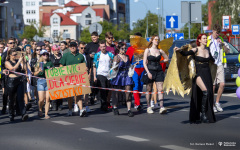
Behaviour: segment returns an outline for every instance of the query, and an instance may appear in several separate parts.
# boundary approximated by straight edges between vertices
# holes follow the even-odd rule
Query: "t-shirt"
[[[66,53],[65,53],[61,59],[59,63],[63,65],[63,66],[74,65],[72,64],[86,63],[83,55],[79,53],[76,53],[75,55],[70,52]]]
[[[110,58],[108,54],[106,52],[105,54],[103,53],[100,54],[99,62],[97,70],[97,75],[102,75],[106,77],[107,77],[108,73],[110,69],[109,67],[110,65],[109,66],[110,60]]]
[[[53,67],[54,67],[53,63],[50,61],[46,62],[48,63],[43,64],[43,71],[41,72],[39,72],[38,77],[46,78],[45,74],[45,70],[48,69],[52,68]],[[39,63],[39,67],[42,67],[40,65]]]

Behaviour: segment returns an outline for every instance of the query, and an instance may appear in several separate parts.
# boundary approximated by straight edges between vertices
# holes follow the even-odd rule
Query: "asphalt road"
[[[65,101],[65,109],[61,111],[50,111],[51,119],[46,120],[42,119],[37,116],[37,107],[35,104],[28,113],[30,117],[28,121],[22,122],[20,117],[16,117],[15,122],[11,123],[9,121],[8,115],[0,115],[0,150],[26,150],[30,149],[39,150],[45,149],[50,150],[117,150],[170,150],[215,149],[219,150],[223,149],[240,150],[240,100],[236,97],[234,89],[230,88],[225,90],[221,101],[224,112],[220,112],[216,113],[217,122],[212,124],[189,124],[188,120],[189,110],[189,95],[184,98],[172,94],[165,96],[165,105],[168,109],[168,113],[164,115],[159,114],[159,109],[156,109],[154,114],[147,114],[145,97],[143,95],[141,100],[144,104],[144,110],[140,112],[134,111],[135,116],[131,118],[127,116],[127,109],[123,106],[120,110],[120,116],[113,116],[113,112],[104,113],[99,110],[100,105],[96,104],[90,107],[93,112],[86,117],[82,118],[77,115],[71,117],[67,116],[67,104]],[[2,106],[2,100],[0,100],[0,106]]]

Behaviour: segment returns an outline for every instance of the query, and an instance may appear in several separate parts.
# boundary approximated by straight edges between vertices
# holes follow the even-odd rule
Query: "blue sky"
[[[166,15],[171,15],[175,13],[175,14],[179,16],[179,27],[181,28],[184,24],[185,23],[181,23],[181,0],[163,0],[163,14],[164,18],[166,18]],[[133,21],[137,21],[139,19],[143,19],[146,15],[146,8],[144,4],[140,2],[134,2],[134,0],[130,0],[130,26],[132,30],[132,23]],[[160,7],[161,9],[162,7],[162,0],[139,0],[140,1],[144,2],[150,11],[157,14],[158,12],[157,7],[158,9],[158,1],[160,2]],[[204,4],[208,1],[206,0],[182,0],[185,1],[200,1]],[[162,11],[160,8],[160,10],[160,16]]]

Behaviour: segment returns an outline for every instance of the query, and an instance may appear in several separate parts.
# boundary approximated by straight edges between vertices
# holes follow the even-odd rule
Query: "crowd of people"
[[[63,108],[63,101],[68,101],[68,116],[72,116],[73,112],[79,112],[79,116],[84,117],[86,114],[91,112],[89,105],[93,105],[99,100],[101,104],[101,110],[105,112],[112,110],[114,115],[119,115],[119,105],[126,105],[128,117],[133,117],[132,106],[132,99],[134,99],[134,108],[138,111],[142,110],[143,106],[140,101],[142,88],[145,83],[146,91],[151,92],[154,88],[158,93],[156,97],[151,99],[152,94],[146,94],[147,108],[147,113],[151,114],[154,113],[153,108],[159,108],[159,114],[167,114],[167,109],[163,106],[164,98],[163,86],[165,74],[162,64],[169,62],[168,57],[164,51],[157,48],[160,41],[158,36],[152,36],[146,50],[143,55],[143,59],[134,58],[134,49],[131,45],[128,49],[125,42],[113,43],[114,35],[110,32],[106,32],[104,41],[99,41],[99,36],[97,32],[91,33],[91,42],[87,44],[83,41],[79,42],[73,39],[67,39],[63,41],[55,43],[51,43],[48,41],[29,41],[24,38],[20,44],[16,38],[9,38],[6,42],[0,41],[1,71],[1,84],[3,92],[3,105],[1,114],[9,114],[10,121],[14,121],[15,116],[21,115],[23,121],[28,119],[27,111],[31,109],[33,100],[38,106],[38,116],[46,119],[50,118],[49,112],[50,108],[55,111]],[[223,65],[220,51],[223,46],[226,53],[228,49],[219,38],[219,25],[214,25],[212,38],[209,46],[207,35],[203,34],[199,35],[196,42],[198,47],[193,49],[187,53],[176,47],[175,51],[180,51],[183,56],[193,55],[196,62],[196,69],[197,75],[193,81],[193,89],[190,107],[190,121],[195,123],[198,119],[205,123],[216,121],[214,114],[217,111],[223,111],[219,103],[222,91],[218,92],[221,94],[217,98],[217,103],[214,105],[213,87],[215,87],[215,82],[220,84],[220,91],[224,85],[224,78],[217,76],[213,86],[211,77],[211,72],[207,64],[212,61],[219,66]],[[46,80],[45,70],[55,67],[59,67],[77,64],[85,63],[87,67],[88,77],[91,86],[127,90],[136,92],[125,92],[106,90],[93,88],[91,93],[88,94],[61,99],[51,101]],[[135,36],[142,36],[141,33],[135,33]],[[219,71],[223,71],[220,67]],[[156,101],[159,100],[159,105]],[[199,101],[201,105],[199,108]],[[222,75],[222,72],[218,73]]]

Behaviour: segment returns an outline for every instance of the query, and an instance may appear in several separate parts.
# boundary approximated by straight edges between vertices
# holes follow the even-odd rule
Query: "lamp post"
[[[4,5],[9,3],[10,2],[6,1],[1,4],[0,5],[3,5],[1,6],[5,7],[5,14],[6,12],[5,17],[5,41],[7,41],[8,37],[7,33],[8,33],[7,19],[7,6],[4,6]]]
[[[111,22],[111,20],[117,20],[117,18],[113,18],[109,20],[108,23],[108,32],[109,30],[109,22]]]
[[[146,31],[147,29],[146,33],[146,37],[148,37],[148,8],[146,4],[147,3],[142,2],[144,1],[134,0],[134,2],[140,2],[144,4],[146,8],[147,12],[147,27]]]

